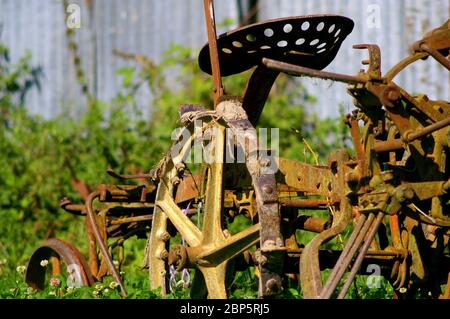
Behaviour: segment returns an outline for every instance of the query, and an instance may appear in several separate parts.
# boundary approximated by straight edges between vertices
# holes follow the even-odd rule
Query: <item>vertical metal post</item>
[[[215,23],[215,16],[214,11],[213,0],[204,0],[204,9],[208,39],[211,65],[212,75],[213,79],[214,101],[214,107],[216,108],[219,99],[224,93],[221,77],[218,51],[216,30]]]

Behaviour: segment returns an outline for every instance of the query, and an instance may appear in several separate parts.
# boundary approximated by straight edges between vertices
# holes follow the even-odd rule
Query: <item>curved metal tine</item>
[[[93,207],[93,201],[100,196],[100,192],[92,192],[86,200],[86,206],[88,221],[92,228],[94,235],[103,257],[106,262],[108,267],[111,272],[114,279],[118,284],[120,288],[120,292],[121,296],[126,297],[127,293],[125,287],[121,278],[117,270],[114,265],[113,261],[104,239],[101,234],[98,226]]]
[[[382,212],[379,212],[373,225],[365,239],[364,243],[357,257],[348,277],[347,278],[345,283],[337,298],[342,299],[344,298],[352,282],[356,275],[359,270],[366,253],[383,219],[384,215]]]
[[[348,267],[370,228],[371,225],[374,219],[374,215],[371,213],[366,219],[362,216],[349,240],[347,245],[339,258],[322,291],[320,295],[321,298],[326,299],[330,298]]]

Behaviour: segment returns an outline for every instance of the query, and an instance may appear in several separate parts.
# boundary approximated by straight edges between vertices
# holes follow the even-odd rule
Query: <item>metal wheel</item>
[[[185,168],[183,161],[190,150],[196,136],[193,125],[184,128],[184,132],[188,131],[190,137],[182,146],[179,152],[171,156],[164,165],[157,192],[151,233],[148,246],[150,285],[152,289],[161,288],[162,295],[168,293],[169,289],[170,273],[169,264],[180,270],[186,268],[194,268],[195,272],[191,288],[191,296],[196,297],[207,297],[215,299],[227,297],[227,291],[226,278],[234,257],[240,255],[258,242],[259,238],[259,225],[255,224],[233,235],[229,234],[225,223],[223,206],[224,192],[225,126],[219,122],[207,120],[200,131],[206,133],[209,127],[215,132],[208,142],[203,141],[203,149],[210,149],[214,159],[207,164],[204,173],[203,180],[204,190],[197,199],[203,206],[202,216],[196,214],[196,218],[201,218],[202,227],[198,227],[180,206],[175,201],[176,191]],[[174,245],[175,235],[170,229],[172,225],[187,245]]]
[[[40,247],[35,250],[30,259],[27,267],[25,279],[28,285],[37,290],[44,290],[49,281],[45,278],[50,271],[52,277],[59,276],[67,276],[67,283],[75,287],[90,285],[94,284],[94,279],[90,271],[85,259],[78,250],[68,243],[60,239],[52,238],[43,243]],[[41,265],[42,260],[47,260],[49,265]],[[62,263],[65,264],[67,271],[63,271]]]

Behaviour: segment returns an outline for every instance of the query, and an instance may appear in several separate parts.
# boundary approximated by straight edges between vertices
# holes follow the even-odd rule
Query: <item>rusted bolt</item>
[[[181,179],[177,176],[176,176],[172,178],[171,181],[171,182],[173,186],[177,186],[181,183]]]
[[[168,256],[169,256],[169,252],[165,249],[161,250],[159,254],[159,258],[163,260],[167,260]]]
[[[398,100],[400,96],[398,92],[396,90],[393,90],[389,91],[389,92],[387,96],[389,100],[393,101],[393,102]]]
[[[278,292],[279,290],[279,286],[277,280],[276,281],[273,277],[266,282],[266,293],[272,294]]]
[[[354,172],[349,172],[345,174],[345,181],[348,183],[356,183],[360,181],[360,175],[358,173]]]
[[[166,231],[162,232],[159,236],[159,239],[162,241],[166,242],[167,241],[171,238],[170,234]]]
[[[176,169],[178,174],[183,174],[185,170],[186,166],[184,163],[180,162],[181,163],[177,163],[175,166]]]
[[[269,194],[273,192],[273,188],[269,185],[264,185],[262,188],[264,192]]]

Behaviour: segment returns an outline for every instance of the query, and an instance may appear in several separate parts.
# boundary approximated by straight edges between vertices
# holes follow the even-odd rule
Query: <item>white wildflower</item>
[[[21,265],[17,267],[16,270],[19,274],[23,274],[25,272],[26,268],[25,266]]]
[[[97,291],[101,291],[104,287],[102,284],[98,284],[95,286],[95,290]]]
[[[48,260],[44,259],[43,261],[42,259],[40,263],[41,267],[46,267],[48,264],[49,263]]]
[[[109,287],[112,289],[114,289],[120,285],[116,282],[114,281],[110,283]]]

